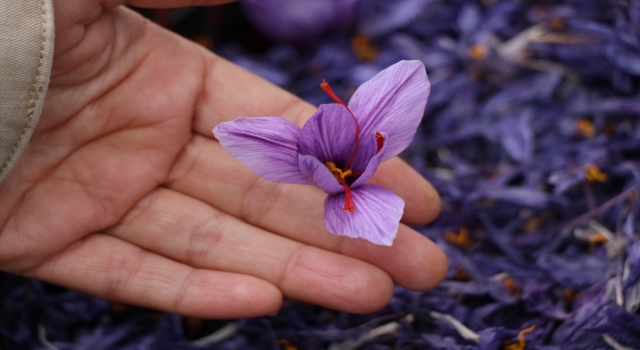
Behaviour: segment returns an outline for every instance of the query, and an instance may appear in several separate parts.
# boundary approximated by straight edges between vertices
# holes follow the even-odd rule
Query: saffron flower
[[[348,105],[342,102],[324,80],[321,86],[337,104],[322,104],[302,128],[282,118],[270,117],[238,118],[232,121],[219,124],[213,131],[215,136],[227,151],[265,179],[277,182],[297,184],[314,184],[328,194],[324,204],[326,229],[333,234],[365,239],[380,245],[391,245],[397,233],[399,222],[403,212],[404,201],[390,190],[378,186],[365,183],[376,171],[380,163],[397,155],[409,145],[422,118],[430,90],[430,85],[423,64],[419,61],[401,61],[382,71],[357,89]]]
[[[321,1],[313,0],[244,0],[240,2],[249,20],[259,29],[260,33],[278,41],[285,41],[297,43],[303,43],[316,40],[331,32],[336,32],[346,27],[352,22],[357,11],[358,0],[325,0]]]

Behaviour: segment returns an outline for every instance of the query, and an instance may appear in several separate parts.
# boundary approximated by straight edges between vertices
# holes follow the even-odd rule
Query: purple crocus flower
[[[358,0],[325,0],[321,1],[313,0],[244,0],[240,2],[249,20],[260,29],[261,33],[271,38],[279,41],[302,42],[317,39],[328,33],[342,29],[351,23],[356,12]]]
[[[329,194],[325,201],[325,225],[330,233],[356,238],[363,238],[379,245],[391,245],[396,235],[405,202],[390,190],[378,186],[365,183],[375,172],[381,162],[397,155],[409,145],[422,118],[430,89],[430,85],[423,64],[419,61],[402,61],[384,70],[358,88],[347,106],[332,91],[327,82],[320,85],[337,103],[320,105],[317,111],[306,123],[302,129],[287,120],[277,117],[238,118],[230,122],[222,123],[213,130],[215,136],[226,150],[264,178],[271,181],[296,184],[314,184]]]

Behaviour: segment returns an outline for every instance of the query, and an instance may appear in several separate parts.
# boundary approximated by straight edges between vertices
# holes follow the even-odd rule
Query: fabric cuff
[[[54,17],[52,0],[1,0],[0,5],[0,184],[4,180],[15,165],[30,139],[40,116],[49,82],[54,48]]]

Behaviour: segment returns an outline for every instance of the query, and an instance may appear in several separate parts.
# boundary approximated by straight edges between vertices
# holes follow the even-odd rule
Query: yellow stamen
[[[279,344],[282,345],[282,349],[285,350],[298,350],[297,346],[296,346],[289,341],[285,339],[281,339],[280,341],[279,339]]]
[[[362,35],[356,35],[351,42],[351,47],[358,59],[364,61],[368,61],[372,59],[377,55],[379,50],[372,44],[370,38],[366,36]]]
[[[520,292],[516,286],[516,285],[515,281],[511,278],[506,278],[503,282],[503,283],[506,287],[510,295],[515,295],[520,294]]]
[[[479,60],[486,58],[489,52],[487,47],[485,45],[479,44],[473,44],[475,45],[471,45],[468,49],[468,55],[474,59]]]
[[[601,243],[607,243],[609,240],[605,235],[600,232],[594,234],[588,238],[588,241],[590,245],[593,245]]]
[[[608,175],[605,173],[601,172],[599,168],[596,165],[590,164],[584,167],[584,175],[586,179],[590,182],[606,182],[608,179]]]
[[[595,136],[595,129],[594,125],[592,121],[587,119],[581,119],[577,121],[576,120],[575,126],[578,131],[584,136],[590,138],[594,136]]]
[[[503,349],[504,350],[524,350],[526,346],[526,343],[524,337],[526,334],[532,332],[536,327],[537,326],[533,325],[520,331],[518,335],[518,341],[517,343],[513,342],[505,342]]]
[[[444,234],[444,239],[454,244],[466,249],[470,248],[473,244],[469,241],[470,231],[465,227],[460,229],[458,234],[452,232],[448,232]]]
[[[326,162],[325,165],[330,171],[334,176],[340,185],[342,185],[345,191],[345,202],[343,208],[346,211],[353,212],[355,209],[353,198],[349,185],[345,179],[346,176],[352,175],[352,171],[349,169],[346,171],[342,171],[342,169],[336,167],[335,163],[331,162]]]
[[[344,171],[336,166],[335,163],[331,162],[326,162],[325,165],[329,170],[336,178],[337,179],[345,179],[346,176],[352,175],[352,171],[353,170],[349,169],[346,171]]]

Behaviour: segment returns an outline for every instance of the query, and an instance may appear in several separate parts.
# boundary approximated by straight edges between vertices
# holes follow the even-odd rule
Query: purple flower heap
[[[430,89],[430,85],[423,64],[418,61],[402,61],[386,69],[358,88],[348,106],[335,95],[328,84],[324,80],[321,86],[337,104],[325,104],[320,106],[316,112],[301,129],[287,120],[277,117],[240,118],[218,125],[213,132],[224,148],[262,177],[270,181],[297,184],[314,184],[330,195],[325,199],[325,224],[330,233],[356,238],[363,238],[379,245],[391,245],[396,235],[404,206],[404,201],[388,189],[364,183],[374,174],[380,163],[397,155],[410,144],[423,115]]]

